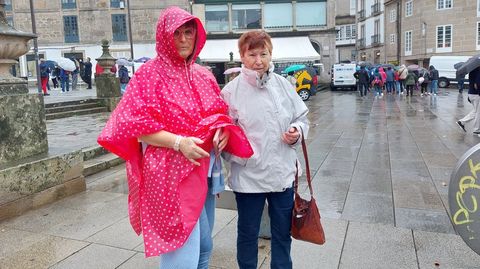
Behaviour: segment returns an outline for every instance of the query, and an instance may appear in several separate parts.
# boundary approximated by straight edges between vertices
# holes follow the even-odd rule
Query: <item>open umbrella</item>
[[[125,58],[120,58],[116,60],[116,64],[118,65],[127,66],[133,66],[134,64],[134,63]]]
[[[292,65],[285,68],[284,71],[285,73],[294,72],[299,70],[307,68],[306,67],[306,66],[302,64],[295,64],[297,65]]]
[[[456,74],[459,77],[467,75],[469,73],[475,69],[480,66],[480,54],[479,54],[470,58],[462,65],[457,69]]]
[[[49,69],[53,70],[55,67],[56,66],[58,65],[57,62],[50,60],[46,60],[45,63]]]
[[[152,58],[146,57],[143,57],[139,58],[133,61],[139,63],[144,63],[151,59]]]
[[[227,75],[230,74],[238,72],[239,72],[243,69],[240,67],[232,67],[234,68],[230,68],[226,70],[225,70],[223,74]]]
[[[454,63],[454,68],[458,70],[464,63],[465,65],[465,62],[459,62],[455,64]]]
[[[72,60],[62,57],[61,58],[55,59],[59,67],[67,71],[74,71],[76,68],[75,64]]]
[[[415,70],[418,70],[420,68],[419,65],[415,64],[414,64],[407,66],[408,71],[409,70],[413,70],[411,71]]]

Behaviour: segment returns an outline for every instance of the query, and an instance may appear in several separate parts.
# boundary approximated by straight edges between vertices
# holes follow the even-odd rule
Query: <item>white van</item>
[[[439,77],[438,86],[441,88],[445,88],[449,86],[451,82],[455,83],[457,82],[456,77],[456,70],[454,67],[455,64],[461,62],[466,62],[472,56],[431,56],[429,66],[433,66],[437,69],[439,73]],[[468,81],[468,74],[465,79]]]
[[[334,64],[332,68],[331,75],[331,90],[336,90],[342,88],[347,88],[352,90],[356,90],[356,78],[353,76],[356,71],[356,64],[346,63],[340,63],[338,64]]]

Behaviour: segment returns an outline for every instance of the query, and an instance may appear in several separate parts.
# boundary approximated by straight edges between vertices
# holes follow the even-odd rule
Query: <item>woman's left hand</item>
[[[217,155],[222,152],[225,147],[228,143],[229,138],[230,134],[229,131],[222,128],[220,128],[216,130],[213,140],[213,144],[215,152]]]
[[[292,127],[288,130],[289,131],[282,134],[282,138],[283,142],[289,145],[296,143],[300,136],[300,134],[296,128],[294,127]]]

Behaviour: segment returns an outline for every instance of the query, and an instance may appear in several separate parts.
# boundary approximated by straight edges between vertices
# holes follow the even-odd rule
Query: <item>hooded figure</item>
[[[132,227],[138,234],[143,233],[146,257],[155,256],[175,250],[183,246],[197,222],[204,206],[207,193],[207,173],[209,168],[210,158],[204,155],[190,158],[186,155],[187,146],[182,147],[182,141],[196,143],[195,147],[211,152],[213,143],[212,139],[217,129],[222,128],[230,133],[230,137],[224,150],[238,157],[247,158],[254,154],[247,139],[239,127],[234,125],[232,119],[227,115],[228,107],[219,95],[220,90],[211,72],[194,62],[206,42],[206,33],[199,19],[176,7],[171,7],[164,10],[158,19],[156,35],[156,48],[157,56],[140,67],[129,82],[128,89],[110,118],[98,139],[99,144],[126,160],[126,165],[129,189],[129,216]],[[171,138],[169,144],[160,145],[144,144],[145,148],[139,143],[140,138],[161,134],[167,133]],[[179,48],[176,44],[178,38],[194,39],[194,49],[188,57],[183,57],[183,47]],[[177,31],[189,21],[196,29],[196,34]]]

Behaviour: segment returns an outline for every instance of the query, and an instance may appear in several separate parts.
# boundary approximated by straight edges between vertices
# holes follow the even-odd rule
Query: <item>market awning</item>
[[[272,38],[273,51],[272,56],[274,62],[296,62],[320,60],[320,56],[313,47],[308,37],[304,36],[302,37],[290,37]],[[199,56],[202,62],[228,62],[230,59],[230,52],[233,52],[233,57],[234,61],[240,61],[240,56],[238,50],[238,39],[220,39],[218,40],[207,40],[203,49]]]

